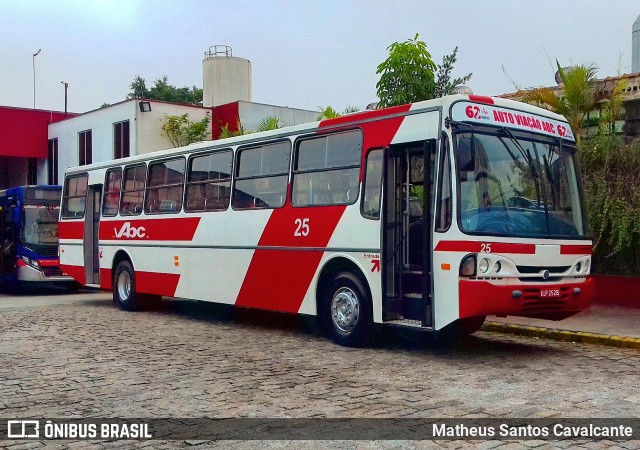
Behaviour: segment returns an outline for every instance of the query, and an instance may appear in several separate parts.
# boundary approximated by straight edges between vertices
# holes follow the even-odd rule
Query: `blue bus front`
[[[58,243],[58,224],[61,186],[23,186],[9,189],[0,193],[1,220],[2,258],[0,265],[0,272],[5,283],[37,284],[50,283],[71,285],[72,279],[61,271],[59,266]]]

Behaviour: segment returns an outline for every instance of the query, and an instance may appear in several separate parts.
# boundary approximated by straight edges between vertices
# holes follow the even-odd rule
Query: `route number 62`
[[[294,222],[296,229],[294,232],[294,236],[299,237],[305,237],[309,235],[310,231],[309,222],[309,218],[296,218]]]

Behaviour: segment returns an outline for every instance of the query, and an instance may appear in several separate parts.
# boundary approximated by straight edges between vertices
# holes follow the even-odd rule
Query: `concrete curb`
[[[636,338],[575,331],[555,329],[497,322],[489,322],[483,323],[482,330],[490,332],[498,332],[530,337],[542,338],[561,341],[612,346],[617,347],[635,349],[640,349],[640,338]]]

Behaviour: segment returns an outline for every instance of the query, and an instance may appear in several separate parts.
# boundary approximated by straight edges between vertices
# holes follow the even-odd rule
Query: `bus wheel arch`
[[[371,292],[365,277],[359,267],[352,261],[346,258],[339,257],[331,260],[323,268],[318,280],[316,301],[318,318],[321,324],[335,342],[343,346],[356,347],[361,347],[367,344],[372,336],[373,326],[373,306],[371,298]]]

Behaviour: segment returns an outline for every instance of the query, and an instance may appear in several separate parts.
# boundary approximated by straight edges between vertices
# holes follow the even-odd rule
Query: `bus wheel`
[[[335,276],[327,289],[324,304],[325,323],[327,324],[329,333],[333,340],[340,345],[351,347],[362,347],[367,343],[371,334],[372,324],[372,314],[371,301],[360,279],[356,276],[349,272],[342,272]]]
[[[116,267],[113,286],[113,297],[115,302],[120,309],[127,311],[132,311],[137,309],[137,301],[135,291],[135,277],[133,268],[130,262],[126,260],[122,260]]]

